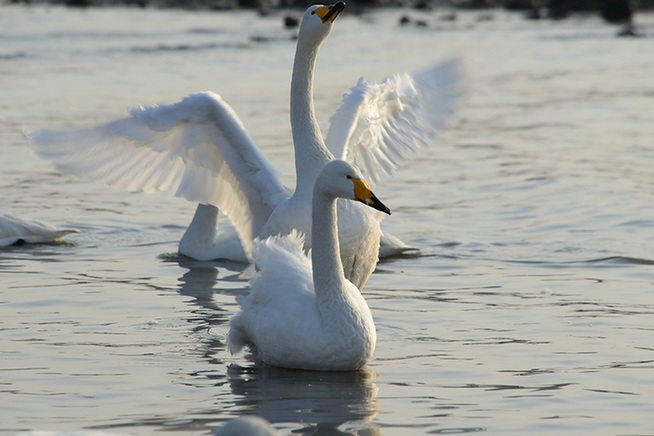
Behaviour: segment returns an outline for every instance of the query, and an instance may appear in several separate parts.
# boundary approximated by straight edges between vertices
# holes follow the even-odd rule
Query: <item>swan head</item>
[[[341,1],[329,6],[318,4],[310,6],[304,14],[300,27],[299,34],[299,38],[309,40],[312,44],[317,45],[321,43],[328,36],[331,31],[334,20],[345,7],[345,3]]]
[[[377,210],[381,211],[390,215],[391,213],[390,209],[381,202],[374,194],[361,175],[359,170],[354,166],[347,162],[340,160],[335,160],[325,165],[316,181],[315,190],[320,190],[338,198],[344,198],[361,202]]]

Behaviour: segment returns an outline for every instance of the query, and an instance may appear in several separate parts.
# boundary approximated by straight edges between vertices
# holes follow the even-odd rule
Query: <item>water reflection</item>
[[[259,416],[274,424],[286,423],[293,426],[293,433],[327,435],[380,435],[382,430],[371,422],[379,409],[376,398],[377,388],[372,382],[376,374],[367,369],[356,372],[316,372],[277,368],[255,361],[250,357],[247,366],[232,364],[226,367],[226,380],[236,398],[230,405],[231,413]],[[225,332],[233,311],[233,307],[228,310],[220,305],[219,300],[247,292],[247,283],[243,275],[247,268],[243,264],[219,262],[200,262],[179,256],[179,265],[188,270],[179,279],[179,294],[193,297],[200,308],[191,312],[193,316],[189,319],[195,333],[207,332],[213,327],[221,326]],[[222,368],[216,371],[216,367],[225,365],[226,348],[224,339],[210,333],[201,340],[199,353],[213,368],[189,374],[201,386],[206,384],[208,377],[215,383],[222,384],[225,379]],[[225,412],[216,410],[207,413],[219,415]],[[304,423],[304,427],[297,429],[298,423]]]
[[[199,307],[189,312],[187,321],[193,326],[191,330],[196,334],[205,334],[198,345],[198,353],[211,364],[223,365],[226,351],[225,339],[212,333],[212,328],[220,328],[226,331],[233,312],[221,306],[218,297],[216,288],[220,286],[219,293],[227,296],[242,294],[248,282],[241,276],[248,265],[236,262],[210,261],[212,262],[199,261],[176,254],[169,259],[178,262],[179,266],[188,270],[178,280],[179,284],[178,293],[195,298],[191,303]],[[194,376],[214,374],[215,370],[211,369],[205,372],[190,374]]]
[[[214,301],[214,288],[218,283],[219,271],[223,271],[219,282],[226,284],[233,284],[233,288],[242,289],[246,281],[243,274],[248,265],[239,262],[223,261],[199,261],[176,254],[171,256],[165,260],[175,261],[183,268],[189,270],[178,279],[180,284],[179,289],[179,294],[195,297],[201,305],[210,304]]]
[[[292,432],[303,434],[307,433],[323,435],[382,435],[381,429],[371,422],[379,410],[376,385],[372,381],[376,375],[368,369],[355,372],[323,372],[282,369],[263,364],[254,364],[250,366],[229,365],[227,375],[232,392],[236,397],[235,404],[250,414],[262,417],[273,423],[305,423],[304,428]]]

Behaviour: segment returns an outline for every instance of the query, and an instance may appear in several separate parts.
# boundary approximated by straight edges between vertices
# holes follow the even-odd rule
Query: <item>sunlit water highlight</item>
[[[636,16],[647,38],[618,40],[615,29],[592,17],[558,22],[528,22],[518,16],[491,11],[492,20],[479,20],[477,12],[460,13],[456,22],[441,22],[439,13],[390,10],[362,16],[342,15],[319,55],[315,104],[324,127],[342,93],[361,76],[377,80],[396,71],[416,71],[456,54],[465,56],[470,78],[469,99],[440,139],[394,177],[379,184],[375,191],[394,211],[384,227],[421,250],[421,255],[382,262],[364,290],[378,329],[378,348],[366,372],[343,374],[290,371],[258,366],[245,356],[229,356],[224,343],[230,317],[238,310],[233,297],[248,292],[238,264],[190,262],[173,254],[195,205],[162,195],[130,194],[57,173],[30,153],[20,127],[94,124],[123,115],[126,108],[141,103],[170,103],[193,91],[214,90],[230,103],[288,184],[294,185],[288,116],[288,87],[294,46],[293,31],[281,30],[280,15],[262,18],[251,12],[218,13],[116,9],[76,10],[3,6],[0,10],[0,181],[3,211],[81,230],[61,244],[16,247],[0,250],[0,431],[10,434],[20,430],[103,431],[121,434],[203,434],[238,415],[255,414],[270,420],[282,434],[420,435],[477,432],[501,435],[548,434],[651,435],[654,409],[654,221],[654,111],[654,16]],[[404,13],[429,21],[429,28],[396,25]]]

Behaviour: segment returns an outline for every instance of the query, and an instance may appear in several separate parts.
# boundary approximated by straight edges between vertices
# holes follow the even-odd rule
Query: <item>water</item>
[[[51,126],[94,124],[123,115],[126,108],[141,103],[171,103],[196,90],[215,90],[233,105],[260,146],[292,187],[293,176],[287,102],[294,43],[277,16],[261,18],[250,12],[219,13],[114,9],[75,10],[5,6],[0,9],[0,181],[3,211],[81,230],[61,244],[15,247],[0,251],[0,431],[9,435],[19,430],[100,431],[122,434],[204,434],[237,416],[253,413],[269,419],[282,434],[422,435],[482,432],[495,435],[528,434],[653,435],[654,402],[654,220],[654,151],[651,140],[654,135],[654,16],[638,14],[646,39],[615,39],[616,29],[592,17],[556,22],[526,22],[517,15],[492,12],[493,21],[480,20],[477,12],[461,13],[455,22],[440,22],[438,13],[390,10],[364,16],[342,15],[318,56],[316,107],[324,127],[345,89],[362,76],[375,80],[399,70],[416,71],[456,54],[464,55],[470,77],[469,99],[437,142],[390,179],[377,186],[376,193],[394,212],[383,225],[411,245],[422,247],[421,255],[382,262],[364,290],[378,328],[378,347],[365,372],[345,374],[315,373],[260,367],[244,356],[230,356],[224,345],[229,319],[237,309],[234,297],[248,292],[238,264],[192,262],[175,256],[177,244],[195,206],[163,195],[130,194],[57,173],[30,152],[20,132],[22,125]],[[396,26],[404,13],[429,21],[430,28]]]

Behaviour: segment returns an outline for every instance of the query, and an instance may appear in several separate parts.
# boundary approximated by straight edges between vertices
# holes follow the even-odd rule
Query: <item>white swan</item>
[[[59,170],[85,175],[99,182],[136,191],[164,191],[201,203],[179,246],[180,253],[202,260],[219,258],[249,260],[252,241],[255,237],[289,233],[293,228],[307,235],[306,244],[310,246],[310,206],[313,183],[321,168],[334,157],[325,146],[315,117],[312,96],[314,66],[319,47],[331,30],[333,21],[345,5],[338,3],[330,7],[318,5],[311,6],[304,15],[299,32],[291,86],[291,119],[295,153],[297,180],[294,194],[283,186],[273,168],[254,143],[231,108],[218,95],[206,92],[190,95],[178,103],[166,106],[139,107],[131,111],[131,116],[94,128],[72,131],[27,131],[39,156],[52,161]],[[377,84],[360,81],[344,98],[344,103],[334,117],[326,140],[336,155],[362,165],[372,181],[392,172],[415,149],[433,136],[451,110],[457,94],[454,87],[449,87],[459,76],[457,62],[451,62],[419,76],[397,75]],[[346,203],[340,213],[342,223],[357,222],[359,226],[340,226],[341,251],[347,277],[361,288],[377,263],[380,237],[379,217],[356,205]],[[236,230],[231,233],[217,235],[218,208],[229,217]],[[406,248],[398,239],[390,251]]]
[[[71,233],[78,233],[78,230],[68,229],[59,229],[38,221],[28,220],[4,213],[0,212],[0,247],[5,247],[25,243],[38,243],[53,242],[58,240],[62,237]]]
[[[318,177],[313,190],[312,211],[312,239],[311,262],[303,251],[301,238],[297,236],[278,237],[274,236],[255,244],[254,259],[259,271],[251,282],[251,294],[238,299],[243,311],[231,320],[228,341],[230,352],[237,353],[246,345],[252,345],[260,359],[271,365],[297,369],[346,371],[360,369],[371,359],[376,341],[375,327],[369,307],[356,286],[345,278],[339,252],[337,228],[337,198],[361,201],[368,206],[390,214],[390,210],[374,196],[356,168],[344,161],[335,160],[325,166]]]
[[[275,429],[266,419],[257,416],[251,415],[249,416],[243,416],[230,421],[221,427],[213,433],[213,436],[276,436],[280,434]]]

